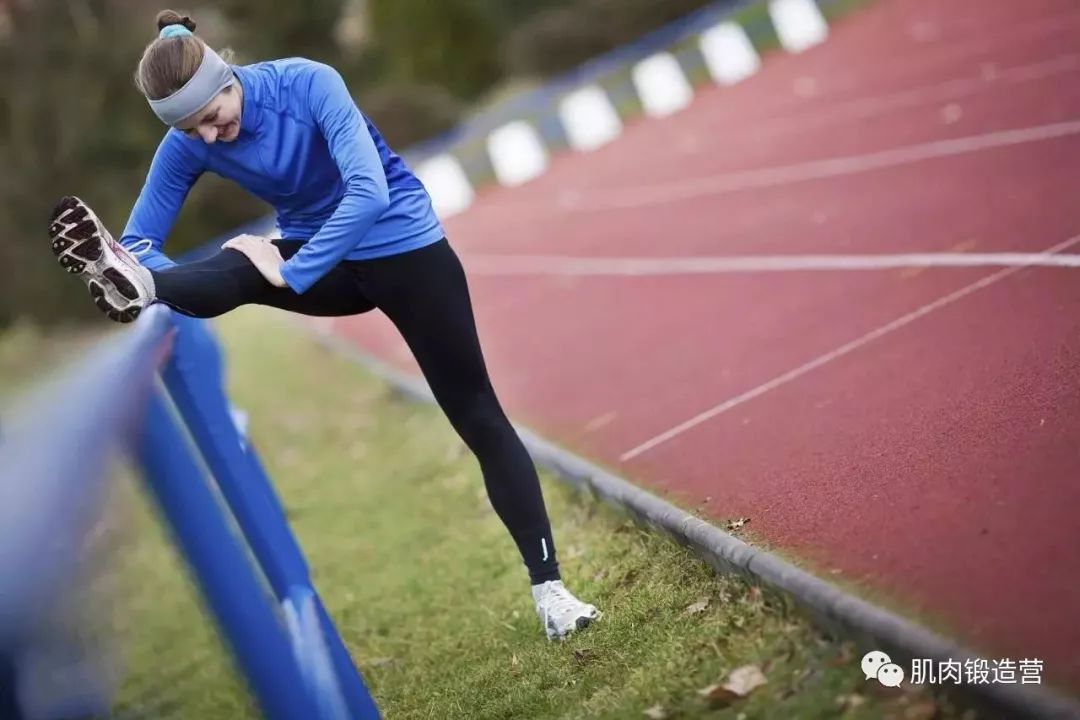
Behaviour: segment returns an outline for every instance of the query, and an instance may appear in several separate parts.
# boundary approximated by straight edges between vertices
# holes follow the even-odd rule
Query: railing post
[[[319,717],[308,695],[285,628],[275,613],[251,564],[227,524],[221,508],[202,475],[191,448],[158,392],[150,400],[138,448],[138,458],[145,472],[146,484],[172,529],[174,538],[198,580],[206,601],[260,705],[264,714],[273,720],[293,720]]]
[[[232,417],[225,392],[221,356],[216,342],[202,321],[176,315],[177,330],[174,351],[162,374],[170,394],[236,519],[279,602],[287,600],[291,588],[304,587],[312,592],[328,648],[352,718],[356,720],[379,720],[379,712],[357,668],[312,584],[303,554],[290,529],[279,499],[253,448],[241,438]]]

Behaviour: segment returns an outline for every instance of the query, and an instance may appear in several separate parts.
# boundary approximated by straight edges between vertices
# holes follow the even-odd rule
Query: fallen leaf
[[[594,652],[592,650],[584,649],[575,649],[573,652],[573,656],[576,661],[580,663],[586,663],[594,656]]]
[[[652,720],[665,720],[668,716],[666,711],[662,705],[657,704],[647,709],[643,712],[644,715]]]
[[[714,684],[698,691],[698,694],[709,702],[713,707],[724,707],[740,699],[740,696],[720,684]]]
[[[748,523],[750,522],[750,518],[739,518],[728,522],[726,528],[729,531],[736,531],[744,527]]]
[[[732,671],[729,675],[725,684],[726,687],[740,696],[744,697],[757,688],[767,683],[767,679],[761,670],[757,665],[746,665]]]
[[[854,661],[854,653],[853,646],[849,643],[843,643],[840,647],[838,655],[829,663],[834,667],[845,667],[851,665]]]
[[[703,597],[696,602],[688,606],[684,612],[688,615],[695,615],[703,612],[709,606],[710,600],[708,597]]]
[[[767,680],[758,665],[747,665],[735,669],[730,672],[723,683],[711,685],[698,691],[699,695],[706,699],[714,706],[725,706],[745,697],[762,685],[766,684]]]

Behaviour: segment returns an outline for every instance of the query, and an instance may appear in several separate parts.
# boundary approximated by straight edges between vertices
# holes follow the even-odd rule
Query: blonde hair
[[[151,100],[159,100],[169,96],[181,89],[192,77],[201,65],[204,56],[205,42],[192,34],[191,36],[164,38],[157,37],[146,46],[134,76],[135,84],[145,97]],[[163,10],[156,15],[155,22],[158,32],[171,25],[181,25],[194,33],[197,24],[189,17],[170,10]],[[226,50],[220,53],[225,62],[232,62],[233,52]]]

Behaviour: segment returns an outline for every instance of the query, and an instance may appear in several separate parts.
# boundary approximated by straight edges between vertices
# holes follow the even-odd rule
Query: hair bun
[[[182,25],[190,31],[194,32],[196,28],[196,23],[188,16],[180,14],[172,10],[163,10],[157,14],[155,21],[159,32],[165,28],[174,25]]]

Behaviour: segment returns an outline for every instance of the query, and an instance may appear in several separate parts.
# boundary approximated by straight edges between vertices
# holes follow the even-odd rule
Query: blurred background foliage
[[[80,283],[65,277],[46,246],[46,222],[53,203],[64,194],[78,194],[93,206],[116,235],[122,229],[163,130],[132,83],[133,72],[145,45],[155,37],[153,16],[167,6],[191,15],[199,25],[197,32],[215,48],[232,48],[241,64],[282,57],[303,56],[333,64],[345,76],[358,103],[398,151],[450,128],[502,88],[532,83],[560,73],[708,3],[704,0],[310,0],[296,3],[268,3],[261,0],[225,0],[161,6],[137,0],[0,0],[0,167],[0,229],[0,264],[9,274],[0,287],[0,330],[19,319],[42,322],[99,318]],[[228,231],[268,210],[261,202],[221,179],[207,175],[196,185],[166,246],[173,256]]]

